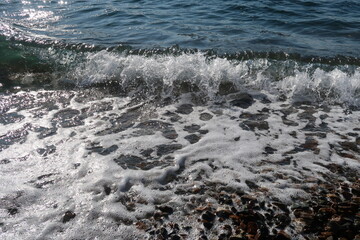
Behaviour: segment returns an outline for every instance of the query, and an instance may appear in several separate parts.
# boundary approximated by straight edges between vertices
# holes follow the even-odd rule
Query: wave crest
[[[273,60],[264,58],[244,60],[230,60],[220,57],[210,57],[203,53],[182,54],[177,56],[171,55],[155,55],[148,57],[140,55],[127,55],[101,51],[96,53],[88,53],[85,61],[78,65],[71,74],[71,78],[75,79],[77,86],[91,86],[108,83],[114,83],[127,92],[137,89],[146,89],[142,93],[151,94],[160,94],[164,97],[178,93],[180,85],[189,84],[202,93],[206,93],[207,97],[211,99],[219,95],[222,87],[226,84],[238,90],[254,89],[280,93],[284,93],[295,101],[327,101],[331,103],[344,103],[359,106],[360,76],[360,71],[359,67],[348,65],[333,66],[321,64],[303,63],[293,60]]]

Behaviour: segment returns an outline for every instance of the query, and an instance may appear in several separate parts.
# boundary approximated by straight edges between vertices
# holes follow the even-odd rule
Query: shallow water
[[[229,219],[216,218],[209,226],[198,219],[204,218],[202,211],[232,211],[240,213],[254,205],[254,198],[267,208],[260,209],[259,214],[283,214],[314,197],[313,189],[322,189],[332,183],[331,188],[356,183],[360,169],[359,158],[359,111],[344,110],[341,106],[294,104],[275,95],[253,92],[249,95],[237,92],[223,96],[222,101],[203,101],[202,97],[189,93],[181,95],[174,103],[163,103],[128,97],[117,97],[92,89],[84,91],[36,91],[9,93],[1,96],[1,125],[0,131],[1,171],[1,234],[4,239],[60,239],[64,238],[89,239],[101,238],[106,239],[155,239],[164,238],[164,231],[190,240],[205,235],[211,238],[218,238],[219,232],[225,225],[238,226]],[[295,239],[303,239],[308,234],[302,232],[301,218],[282,227],[274,226],[274,219],[270,218],[262,225],[271,231],[283,229]],[[347,213],[347,226],[354,227],[355,212]],[[289,207],[276,208],[279,203]],[[353,190],[354,201],[358,193]],[[179,225],[173,230],[174,223]]]
[[[14,87],[55,89],[91,86],[112,82],[107,90],[125,92],[142,82],[147,88],[143,93],[149,95],[160,89],[166,89],[164,95],[172,94],[170,89],[180,82],[189,82],[207,93],[211,99],[219,83],[228,81],[240,88],[248,87],[273,91],[279,91],[290,98],[309,92],[308,101],[327,101],[334,103],[357,106],[359,95],[359,36],[358,31],[360,24],[357,14],[360,7],[356,1],[338,1],[330,3],[323,1],[294,1],[290,3],[283,1],[215,1],[209,2],[200,1],[183,3],[176,1],[113,1],[102,3],[95,1],[83,1],[7,1],[0,5],[0,68],[2,89],[10,89]]]

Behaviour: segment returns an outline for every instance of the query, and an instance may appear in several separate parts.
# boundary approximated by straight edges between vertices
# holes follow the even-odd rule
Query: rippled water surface
[[[203,1],[165,1],[161,0],[125,1],[72,0],[44,1],[31,0],[27,1],[15,1],[7,0],[0,3],[0,19],[1,24],[0,33],[7,35],[23,35],[82,43],[110,46],[122,44],[130,45],[139,48],[168,47],[176,44],[183,48],[217,49],[223,51],[255,50],[260,51],[278,50],[293,52],[332,56],[337,54],[344,55],[358,55],[360,38],[360,3],[354,0],[348,1],[324,1],[320,0],[310,1],[305,0],[285,1],[258,0],[254,1],[215,1],[211,0]],[[14,29],[20,31],[15,34]]]

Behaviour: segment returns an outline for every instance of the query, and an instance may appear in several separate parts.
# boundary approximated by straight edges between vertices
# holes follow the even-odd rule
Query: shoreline
[[[159,107],[145,101],[134,101],[130,98],[91,94],[73,91],[30,91],[16,93],[1,97],[3,115],[0,119],[0,143],[2,180],[5,184],[1,189],[0,207],[2,235],[7,239],[14,237],[54,239],[58,237],[75,238],[87,238],[117,236],[126,239],[324,239],[358,239],[360,198],[359,163],[360,144],[359,111],[350,111],[338,106],[302,104],[293,104],[277,96],[234,92],[225,96],[223,102],[205,104],[197,99],[193,93],[184,94],[174,102]],[[108,235],[98,229],[110,229]],[[34,232],[27,232],[30,227]]]

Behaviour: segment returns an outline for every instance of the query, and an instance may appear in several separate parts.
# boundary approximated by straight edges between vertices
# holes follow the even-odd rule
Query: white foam
[[[11,163],[0,165],[0,181],[5,184],[0,185],[0,215],[3,223],[2,239],[46,239],[97,238],[101,239],[124,238],[144,238],[145,233],[137,229],[134,224],[126,225],[152,215],[159,204],[167,204],[184,213],[189,210],[184,207],[192,195],[181,195],[174,193],[178,189],[196,189],[210,182],[246,192],[250,191],[260,198],[273,197],[290,204],[296,196],[308,197],[301,187],[313,184],[304,182],[307,178],[323,179],[320,173],[329,173],[328,169],[318,164],[336,163],[348,166],[353,169],[360,169],[359,161],[348,158],[343,158],[332,152],[329,146],[343,140],[341,136],[329,131],[325,139],[318,138],[320,154],[307,150],[292,155],[291,163],[279,166],[276,162],[284,160],[286,153],[304,143],[306,135],[303,129],[307,123],[300,121],[296,113],[288,115],[287,119],[296,121],[300,126],[285,126],[282,121],[281,105],[289,102],[262,104],[258,100],[248,109],[211,104],[193,107],[193,112],[188,115],[180,114],[181,118],[178,122],[173,122],[163,114],[169,111],[174,113],[181,102],[158,108],[140,104],[141,115],[134,123],[134,127],[123,131],[102,136],[95,134],[111,126],[107,118],[114,118],[137,108],[127,107],[132,98],[108,97],[103,99],[88,101],[70,101],[69,107],[58,103],[59,108],[39,118],[29,109],[18,112],[26,117],[20,122],[0,127],[1,133],[20,128],[28,123],[38,126],[52,127],[51,121],[56,112],[66,108],[81,110],[101,102],[111,102],[112,110],[96,113],[86,118],[85,124],[71,128],[58,128],[56,134],[43,139],[37,137],[38,133],[30,131],[24,143],[16,143],[1,152],[0,160],[9,158]],[[331,129],[342,134],[346,133],[359,126],[359,111],[344,117],[343,108],[333,106],[325,121]],[[270,109],[268,118],[269,130],[246,131],[238,125],[245,120],[238,117],[245,112],[256,114],[265,107]],[[177,139],[166,139],[159,130],[150,135],[139,135],[138,122],[154,119],[172,124],[178,135]],[[123,168],[113,161],[121,155],[134,155],[143,158],[145,162],[155,160],[164,163],[149,170]],[[184,137],[191,134],[183,129],[193,124],[198,124],[202,130],[208,130],[208,134],[194,133],[202,138],[192,145]],[[162,144],[176,144],[180,144],[184,147],[167,156],[157,156],[156,147]],[[101,155],[85,148],[94,141],[104,148],[117,144],[118,149],[108,155]],[[53,144],[57,151],[47,156],[40,156],[36,150]],[[63,223],[62,219],[66,211],[72,211],[77,215],[67,223]],[[203,122],[199,119],[202,112],[212,113],[212,119]],[[149,158],[142,156],[140,151],[151,148],[155,150]],[[252,189],[248,186],[247,180],[257,184],[264,192]],[[172,218],[180,223],[184,223],[184,217],[177,212]],[[19,213],[10,216],[7,209],[17,206]],[[276,149],[273,154],[264,154],[266,145]],[[208,202],[213,204],[217,201],[205,193],[203,197]],[[297,131],[297,139],[288,135],[293,131]],[[134,210],[128,210],[129,202],[134,203]],[[313,115],[318,117],[326,112],[319,111]],[[105,185],[111,190],[108,196],[104,189]],[[292,178],[304,181],[300,186]],[[17,158],[28,155],[27,160],[23,161]],[[36,184],[42,184],[42,188],[35,188]],[[318,126],[321,122],[317,120],[314,125]],[[352,153],[358,158],[358,153]],[[275,95],[268,98],[275,99]]]
[[[279,61],[263,59],[246,60],[242,61],[232,60],[216,57],[210,59],[202,53],[188,54],[184,53],[178,56],[154,55],[149,57],[138,55],[127,55],[114,53],[103,50],[99,52],[86,54],[86,60],[78,64],[76,68],[70,72],[70,77],[76,79],[78,85],[84,86],[107,82],[116,82],[125,89],[139,84],[151,92],[161,89],[163,96],[171,95],[173,90],[182,82],[189,82],[196,85],[212,99],[218,91],[221,82],[232,82],[240,89],[249,88],[286,93],[291,99],[304,101],[323,100],[340,103],[346,103],[359,106],[360,72],[359,67],[352,70],[343,70],[347,67],[341,66],[332,70],[325,70],[326,66],[322,67],[311,64],[301,64],[291,61]]]
[[[341,103],[345,102],[359,107],[360,72],[358,68],[353,75],[337,69],[327,72],[321,69],[317,68],[313,74],[306,72],[296,71],[294,76],[287,77],[277,85],[281,88],[281,89],[288,92],[291,97],[296,98],[301,98],[301,100],[314,100],[314,98],[328,100]]]

